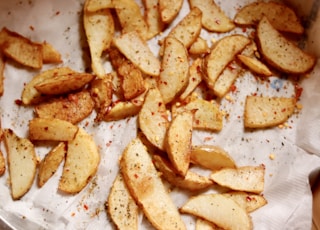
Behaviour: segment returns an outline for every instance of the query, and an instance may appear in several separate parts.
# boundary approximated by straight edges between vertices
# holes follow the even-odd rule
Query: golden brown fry
[[[39,187],[42,187],[55,173],[61,163],[65,157],[66,152],[67,148],[66,144],[64,142],[60,142],[57,146],[54,147],[51,151],[47,153],[43,159],[41,161],[39,165],[37,182]]]
[[[4,27],[0,32],[0,45],[2,49],[4,55],[25,66],[37,69],[41,69],[43,62],[42,50],[43,48],[41,44],[35,43],[23,36],[15,32],[13,32]]]
[[[61,55],[51,44],[47,42],[44,42],[40,45],[42,45],[42,51],[43,63],[61,63],[62,61]]]
[[[210,51],[207,41],[201,37],[197,37],[197,38],[194,42],[190,47],[188,51],[189,51],[190,54],[194,54],[196,55],[209,53]]]
[[[143,0],[143,2],[145,9],[145,20],[147,24],[148,28],[148,34],[147,39],[150,39],[162,32],[165,26],[161,19],[160,13],[158,9],[158,6],[159,0]]]
[[[11,194],[13,199],[15,200],[19,199],[27,193],[31,187],[33,183],[36,173],[37,161],[34,146],[28,139],[18,137],[11,129],[4,129],[4,140],[7,152],[7,157],[8,165],[10,180]]]
[[[84,10],[88,11],[89,12],[94,12],[105,9],[112,8],[114,7],[113,4],[112,0],[87,0],[86,3]]]
[[[102,120],[107,121],[115,121],[127,118],[138,114],[141,108],[141,105],[137,105],[129,101],[120,101],[114,103],[110,106],[109,106],[108,110],[105,111],[101,118]]]
[[[35,108],[35,112],[38,117],[43,118],[57,118],[63,120],[70,121],[73,125],[79,122],[85,118],[90,115],[94,108],[94,102],[91,97],[89,92],[86,90],[82,91],[74,94],[70,94],[66,97],[53,99],[38,105]]]
[[[162,22],[168,24],[174,20],[179,13],[181,8],[182,8],[183,2],[183,0],[159,0],[159,9]]]
[[[4,75],[5,61],[4,57],[1,51],[0,52],[0,96],[2,96],[4,92]]]
[[[59,190],[67,193],[74,194],[79,192],[89,183],[91,179],[95,174],[98,168],[100,161],[100,155],[97,147],[91,135],[89,135],[83,128],[79,128],[75,138],[68,142],[67,153],[62,175],[59,182]]]

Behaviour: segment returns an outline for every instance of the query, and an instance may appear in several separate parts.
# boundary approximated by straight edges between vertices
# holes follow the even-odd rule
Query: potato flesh
[[[244,126],[247,128],[265,128],[274,126],[280,124],[284,122],[293,114],[295,107],[296,101],[294,98],[276,97],[267,97],[251,96],[247,96],[245,104],[244,121]]]
[[[287,73],[296,74],[302,74],[307,72],[311,70],[316,63],[316,59],[312,56],[308,54],[303,51],[290,41],[287,39],[274,28],[272,26],[266,17],[263,17],[258,25],[257,31],[257,35],[260,51],[268,63],[279,70]]]
[[[126,185],[121,172],[116,177],[111,188],[110,192],[108,196],[108,200],[107,207],[108,213],[118,229],[138,229],[138,217],[139,209],[135,201],[132,197]]]
[[[175,205],[171,199],[159,176],[158,172],[154,166],[152,159],[145,146],[140,140],[136,138],[131,141],[123,152],[120,162],[121,171],[130,192],[139,205],[150,222],[156,229],[161,229],[165,230],[170,229],[186,229],[185,224],[182,222],[181,217]]]
[[[183,0],[159,0],[159,9],[162,22],[166,23],[167,24],[171,22],[178,14],[182,6],[183,2]]]
[[[38,178],[37,182],[39,187],[42,187],[55,173],[62,161],[64,160],[66,152],[66,144],[63,142],[61,142],[56,146],[48,153],[46,155],[41,161],[39,165],[38,172]]]
[[[32,185],[36,174],[37,163],[35,150],[33,144],[27,139],[21,138],[17,136],[11,129],[4,129],[4,140],[7,151],[8,169],[9,169],[11,192],[12,198],[15,200],[19,199],[28,192]]]
[[[80,127],[75,138],[68,142],[68,146],[66,158],[65,163],[63,169],[62,175],[59,182],[59,190],[67,193],[74,194],[80,192],[88,183],[95,174],[97,170],[100,161],[100,157],[97,146],[91,136],[85,131]]]

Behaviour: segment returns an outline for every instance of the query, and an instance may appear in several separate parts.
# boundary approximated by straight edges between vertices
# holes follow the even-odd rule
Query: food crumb
[[[276,159],[275,158],[275,154],[274,153],[270,153],[269,155],[269,159],[272,160]]]

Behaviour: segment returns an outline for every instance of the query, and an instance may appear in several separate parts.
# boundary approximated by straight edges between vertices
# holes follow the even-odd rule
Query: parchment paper
[[[258,92],[264,95],[280,95],[293,96],[294,86],[290,79],[273,77],[268,81],[260,81],[247,72],[236,81],[237,91],[229,94],[228,100],[224,99],[220,101],[222,110],[230,116],[224,120],[224,129],[219,133],[193,131],[193,144],[212,144],[221,146],[232,155],[239,166],[265,164],[266,170],[264,195],[268,201],[267,205],[251,214],[255,229],[311,229],[312,198],[308,176],[320,167],[320,159],[316,154],[320,154],[320,110],[318,109],[320,96],[318,91],[320,67],[318,63],[313,72],[302,80],[303,92],[301,99],[303,109],[292,116],[281,130],[277,127],[265,130],[247,131],[243,130],[243,108],[246,95]],[[62,194],[57,190],[58,181],[62,171],[62,166],[50,180],[40,190],[35,183],[30,191],[19,201],[12,201],[8,184],[8,171],[0,179],[0,215],[8,217],[14,215],[21,220],[12,224],[18,229],[26,229],[24,222],[30,221],[38,226],[31,229],[114,229],[103,208],[109,191],[118,170],[118,159],[127,143],[136,136],[136,117],[122,121],[97,124],[93,123],[94,113],[80,124],[93,136],[100,149],[101,161],[97,175],[83,191],[75,196]],[[64,61],[60,66],[68,66],[78,71],[85,71],[90,64],[88,50],[82,28],[82,0],[14,0],[10,1],[0,1],[0,26],[20,33],[34,41],[48,41],[61,53]],[[0,99],[2,128],[12,128],[20,137],[26,137],[28,122],[33,116],[33,109],[16,105],[15,100],[20,98],[24,84],[39,72],[27,69],[9,60],[6,64],[5,73],[5,93]],[[318,1],[306,0],[302,6],[300,1],[292,1],[292,5],[298,7],[302,15],[309,20],[309,37],[301,43],[313,53],[319,55],[319,42],[315,33],[319,27],[316,22]],[[217,1],[232,19],[238,8],[252,1],[247,0],[237,1]],[[175,189],[170,193],[178,208],[182,205],[188,197],[195,194]],[[187,215],[181,215],[189,229],[194,229],[194,219]],[[210,41],[223,35],[211,34],[203,30],[200,35]],[[40,160],[49,149],[45,146],[37,146],[36,150]],[[185,0],[181,13],[173,24],[177,23],[188,11],[188,5]],[[149,223],[140,215],[141,229],[152,229]],[[155,39],[149,43],[153,51],[157,54],[157,43]],[[45,65],[42,70],[51,68],[56,65]],[[110,65],[106,61],[105,68],[110,72]],[[269,158],[269,154],[274,154],[274,161]],[[242,30],[236,30],[231,33],[242,33]],[[5,149],[2,143],[1,148],[5,154]]]

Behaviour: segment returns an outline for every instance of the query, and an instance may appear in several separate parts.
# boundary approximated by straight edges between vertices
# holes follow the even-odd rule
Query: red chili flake
[[[89,209],[88,205],[84,204],[83,207],[86,211],[87,210]]]
[[[138,178],[138,175],[136,174],[133,175],[135,176],[133,177]]]
[[[18,99],[16,101],[15,99],[15,104],[19,106],[22,105],[22,100]]]
[[[214,138],[212,137],[205,137],[204,140],[205,142],[208,141],[212,140]]]
[[[246,199],[248,202],[252,200],[253,199],[249,196],[247,196]]]
[[[234,85],[231,85],[230,90],[231,92],[235,92],[237,89],[238,88]]]
[[[34,27],[33,26],[29,26],[30,30],[34,31]]]
[[[247,30],[246,26],[245,28],[244,26],[242,29],[243,32],[246,32]]]
[[[58,11],[54,14],[57,15],[61,14],[60,13],[60,11]]]
[[[302,94],[303,90],[303,88],[297,84],[295,84],[295,99],[298,101],[300,98]]]
[[[75,216],[75,212],[72,212],[71,215],[73,218]]]
[[[221,23],[222,22],[218,19],[216,19],[215,22],[216,24],[220,25]]]

